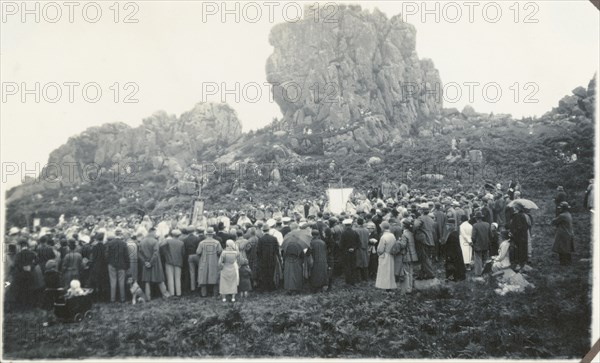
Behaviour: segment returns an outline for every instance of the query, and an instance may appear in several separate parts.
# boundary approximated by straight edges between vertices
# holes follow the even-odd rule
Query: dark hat
[[[566,210],[568,210],[570,207],[568,203],[569,202],[564,201],[560,203],[558,207],[561,209]]]
[[[314,237],[316,237],[320,235],[320,234],[319,230],[315,229],[314,228],[311,232],[311,235]]]
[[[483,218],[483,215],[481,211],[477,211],[475,215],[475,218]]]

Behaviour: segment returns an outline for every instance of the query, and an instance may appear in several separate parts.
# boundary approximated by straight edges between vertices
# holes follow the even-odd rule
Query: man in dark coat
[[[459,231],[451,231],[447,238],[445,246],[446,258],[445,268],[446,272],[446,278],[453,281],[460,281],[465,279],[465,266],[461,248],[460,243]]]
[[[39,240],[39,244],[37,248],[37,252],[38,262],[42,272],[45,272],[45,266],[47,261],[52,260],[56,258],[53,248],[47,245],[47,242],[50,237],[49,235],[43,235]]]
[[[183,238],[184,248],[185,253],[184,256],[184,268],[187,264],[187,269],[189,276],[190,290],[195,292],[196,288],[199,258],[196,252],[199,244],[203,238],[197,236],[194,232],[194,228],[190,226],[184,230],[189,234]],[[199,226],[199,231],[204,232],[204,228]],[[183,276],[185,276],[185,272],[182,271]]]
[[[517,264],[515,270],[520,270],[528,261],[528,242],[529,233],[528,235],[529,226],[523,208],[517,203],[513,208],[513,213],[510,219],[510,231],[512,235],[512,241],[514,241],[516,248],[514,252],[514,256],[510,256],[510,261]]]
[[[91,245],[90,258],[89,257],[90,287],[94,289],[94,293],[98,299],[106,299],[109,290],[108,273],[105,251],[105,247],[103,243],[104,233],[99,233],[95,235],[94,240]]]
[[[560,210],[559,205],[563,202],[567,202],[567,195],[562,186],[558,186],[557,190],[557,194],[555,198],[555,202],[556,210],[555,208],[556,216],[558,216],[561,212],[561,208]]]
[[[564,201],[558,206],[559,214],[551,223],[557,227],[553,248],[553,252],[558,253],[561,266],[567,265],[571,263],[571,255],[574,251],[574,235],[572,225],[572,217],[569,211],[569,207],[568,202]]]
[[[436,259],[440,259],[442,256],[442,245],[445,241],[446,235],[446,226],[447,220],[446,213],[442,209],[441,203],[437,202],[433,213],[434,217],[435,224],[434,235],[434,239],[436,250]]]
[[[473,227],[471,238],[473,248],[474,262],[474,272],[476,276],[481,276],[483,272],[483,266],[488,257],[491,237],[491,227],[489,223],[483,220],[484,217],[480,210],[475,215],[476,222]]]
[[[277,260],[275,259],[280,258],[279,245],[276,238],[269,234],[270,227],[266,223],[261,227],[264,233],[262,237],[259,238],[257,245],[257,253],[259,288],[263,291],[273,291],[275,288],[274,278]]]
[[[356,253],[357,258],[356,262],[357,272],[357,277],[363,281],[368,281],[368,266],[369,258],[368,254],[369,240],[369,232],[364,226],[364,222],[363,218],[358,218],[357,222],[357,226],[355,230],[359,237],[360,241],[360,246]]]
[[[356,262],[356,254],[361,245],[360,238],[358,234],[352,229],[352,219],[347,219],[343,221],[345,227],[340,237],[340,248],[346,284],[354,285],[356,280],[355,276]]]
[[[421,208],[423,210],[414,223],[414,227],[415,243],[419,260],[421,267],[420,276],[416,279],[421,279],[426,280],[435,278],[431,259],[432,251],[435,245],[433,238],[435,223],[428,215],[429,212],[427,204],[423,204]]]
[[[312,257],[312,266],[310,270],[310,277],[309,281],[313,291],[317,291],[327,285],[329,280],[328,275],[327,248],[326,243],[321,239],[319,230],[315,229],[311,231],[312,239],[307,253]]]
[[[16,301],[21,307],[29,306],[34,304],[34,270],[38,262],[36,253],[29,249],[28,242],[26,238],[19,239],[19,245],[22,249],[15,256],[13,268],[14,276],[12,289],[14,289]]]
[[[116,236],[108,241],[106,245],[106,257],[108,265],[108,271],[110,283],[110,296],[111,302],[116,302],[116,289],[118,283],[119,289],[119,296],[121,303],[125,302],[125,277],[126,271],[129,267],[129,251],[126,243],[122,237],[122,231],[119,227],[115,232]]]
[[[225,232],[225,227],[223,223],[224,222],[219,222],[218,225],[218,231],[213,238],[219,241],[223,250],[225,250],[226,246],[226,242],[228,239],[235,240],[237,236],[233,236]]]

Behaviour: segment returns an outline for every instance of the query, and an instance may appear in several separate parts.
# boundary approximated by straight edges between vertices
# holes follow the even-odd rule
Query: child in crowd
[[[248,260],[243,257],[240,263],[239,274],[239,283],[238,290],[240,293],[241,297],[247,297],[248,293],[251,289],[251,280],[252,272],[249,266]]]

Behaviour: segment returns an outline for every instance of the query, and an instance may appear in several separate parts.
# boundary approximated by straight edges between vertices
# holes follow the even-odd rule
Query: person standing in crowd
[[[483,267],[486,260],[487,260],[490,246],[491,232],[491,228],[489,223],[483,220],[484,217],[480,210],[475,215],[476,222],[473,227],[471,238],[473,248],[474,260],[474,272],[476,276],[481,276],[483,272]]]
[[[21,307],[27,307],[34,304],[33,296],[33,292],[34,279],[33,272],[37,263],[37,254],[29,249],[28,241],[25,237],[17,241],[21,249],[15,256],[13,267],[14,275],[12,288],[14,289],[16,303]]]
[[[202,238],[193,233],[193,227],[188,227],[189,233],[183,240],[184,244],[184,249],[185,253],[184,258],[184,265],[187,261],[188,266],[190,283],[190,291],[195,291],[197,286],[197,279],[199,258],[196,253],[199,244]],[[204,233],[204,227],[198,227],[197,229],[200,233]]]
[[[511,255],[511,262],[516,263],[515,271],[518,271],[526,265],[528,261],[528,245],[529,227],[524,209],[520,204],[515,204],[513,208],[513,213],[510,219],[510,231],[514,242],[516,246],[514,253],[514,259]]]
[[[447,220],[446,213],[442,209],[442,204],[438,202],[434,203],[435,208],[433,212],[435,225],[434,232],[435,252],[435,256],[436,260],[441,259],[442,255],[442,241],[445,241],[446,235],[446,230]]]
[[[223,302],[227,302],[227,296],[231,294],[231,302],[235,302],[239,281],[239,267],[238,262],[239,254],[237,251],[236,246],[233,240],[230,239],[226,241],[226,248],[220,255],[218,264],[220,272],[219,292],[220,292]]]
[[[414,223],[414,234],[418,257],[421,267],[420,275],[417,279],[427,280],[435,278],[431,258],[432,250],[435,245],[433,239],[434,222],[428,214],[429,212],[429,208],[427,204],[421,204],[421,213]]]
[[[367,229],[369,232],[369,265],[368,263],[369,278],[374,280],[376,278],[378,267],[378,257],[377,250],[380,236],[377,232],[376,225],[372,222],[367,222]]]
[[[92,243],[89,261],[90,279],[90,287],[94,289],[94,293],[98,299],[107,299],[107,295],[109,290],[108,273],[106,258],[105,247],[103,243],[104,237],[104,233],[99,232],[95,235]]]
[[[344,268],[345,282],[349,285],[354,285],[356,281],[355,277],[356,261],[356,255],[357,251],[360,247],[360,240],[359,236],[352,228],[353,219],[345,219],[343,222],[345,228],[341,234],[340,239],[340,248],[342,255],[342,263]]]
[[[559,215],[552,221],[552,225],[557,227],[554,244],[553,245],[552,251],[558,254],[560,263],[561,266],[570,265],[572,258],[572,254],[574,251],[574,236],[572,224],[572,217],[569,211],[570,207],[565,200],[558,205]]]
[[[397,288],[394,271],[394,258],[391,253],[396,242],[396,238],[390,231],[390,227],[389,223],[385,221],[381,223],[382,233],[377,250],[379,257],[377,276],[375,284],[376,288],[384,289],[389,291]]]
[[[445,261],[446,278],[453,281],[461,281],[465,279],[465,264],[463,259],[463,255],[461,247],[460,232],[456,230],[452,230],[448,235],[445,243],[446,247],[446,263]],[[461,216],[462,218],[466,218],[466,216]]]
[[[78,280],[80,279],[80,274],[82,267],[82,256],[76,250],[77,245],[75,240],[71,239],[68,242],[69,251],[61,262],[61,271],[64,278],[64,285],[66,289],[68,289],[71,281],[75,279]]]
[[[284,241],[282,248],[284,272],[284,289],[292,293],[301,291],[303,286],[303,272],[304,252],[302,247],[298,241],[295,238]]]
[[[561,212],[560,208],[559,210],[559,205],[563,202],[567,202],[568,198],[563,186],[558,186],[557,189],[557,193],[555,199],[555,212],[557,217]]]
[[[369,240],[369,232],[364,226],[364,220],[361,216],[357,220],[357,226],[355,230],[359,237],[360,245],[358,249],[356,254],[357,258],[356,262],[357,278],[361,281],[368,281],[368,266],[369,258],[368,254]]]
[[[47,261],[55,259],[55,254],[53,248],[47,245],[47,240],[52,237],[48,235],[44,235],[39,239],[39,243],[36,251],[38,259],[38,262],[43,272],[45,272],[45,266]]]
[[[258,238],[256,235],[256,227],[250,227],[247,232],[247,242],[244,249],[248,260],[248,264],[251,272],[251,279],[252,287],[256,289],[258,282],[258,261],[257,250]]]
[[[317,291],[328,285],[328,274],[327,251],[327,247],[324,241],[320,237],[320,231],[314,228],[311,233],[312,239],[307,254],[312,257],[313,263],[311,268],[309,281],[313,291]]]
[[[404,218],[401,222],[403,226],[403,231],[400,240],[401,255],[403,256],[403,274],[404,280],[401,280],[400,284],[401,292],[411,294],[414,283],[414,275],[413,264],[418,262],[418,257],[413,232],[412,233],[413,224],[411,218]]]
[[[156,237],[156,229],[151,227],[147,236],[141,241],[138,252],[139,254],[139,258],[143,263],[142,276],[142,280],[145,284],[145,292],[147,300],[151,301],[151,284],[158,284],[161,293],[164,298],[169,297],[164,281],[164,274],[159,252],[159,243]]]
[[[490,241],[490,245],[489,252],[490,250],[490,255],[495,253],[499,250],[500,236],[498,229],[498,224],[494,222],[493,224],[492,222],[490,226],[491,230]]]
[[[185,251],[184,242],[179,239],[181,232],[178,228],[171,231],[171,237],[167,238],[166,242],[163,248],[163,252],[165,260],[165,268],[167,283],[167,287],[170,295],[180,297],[181,295],[181,274],[183,263],[183,258]]]
[[[122,238],[122,230],[118,227],[115,231],[115,237],[110,239],[109,240],[106,245],[106,257],[108,265],[109,278],[110,282],[110,301],[114,303],[116,300],[116,294],[117,282],[119,287],[119,298],[122,303],[126,301],[125,292],[125,275],[130,266],[129,255],[129,250],[127,244]]]
[[[460,232],[460,248],[462,252],[464,265],[467,271],[471,271],[471,265],[473,261],[473,245],[471,240],[471,236],[473,233],[473,225],[469,221],[466,215],[461,216]]]
[[[276,238],[269,233],[270,228],[268,224],[264,223],[262,227],[263,235],[258,241],[257,248],[259,289],[263,291],[273,291],[275,288],[274,276],[277,263],[276,259],[280,258],[280,252],[279,245]]]
[[[129,265],[127,275],[132,278],[134,282],[137,282],[139,278],[138,269],[138,237],[135,233],[127,241],[128,254],[129,258]]]
[[[199,243],[196,253],[199,259],[198,268],[198,285],[201,289],[201,296],[206,297],[208,293],[216,295],[217,293],[214,288],[215,284],[219,281],[219,258],[222,252],[221,244],[215,239],[213,237],[215,233],[213,227],[208,227],[205,233],[206,238]]]

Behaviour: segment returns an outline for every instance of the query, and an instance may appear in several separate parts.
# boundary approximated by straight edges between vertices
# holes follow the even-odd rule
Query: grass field
[[[576,252],[571,267],[559,267],[557,258],[551,251],[555,229],[550,224],[552,208],[546,206],[537,214],[533,241],[534,255],[527,278],[536,287],[519,294],[496,295],[494,282],[479,283],[471,281],[444,284],[441,288],[418,292],[407,296],[375,289],[373,281],[351,289],[345,288],[342,280],[336,280],[333,292],[290,296],[282,291],[269,294],[252,294],[247,300],[225,304],[214,298],[202,298],[190,295],[166,300],[157,299],[143,305],[117,304],[95,304],[94,317],[79,324],[59,324],[45,328],[41,326],[45,316],[40,310],[4,315],[4,359],[160,356],[161,357],[341,357],[364,358],[374,357],[397,358],[582,358],[590,348],[591,304],[591,222],[588,213],[575,212]],[[438,264],[438,277],[444,276]]]

